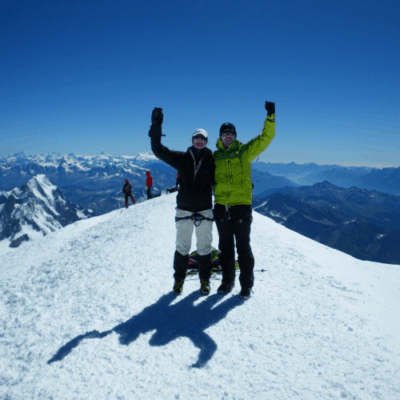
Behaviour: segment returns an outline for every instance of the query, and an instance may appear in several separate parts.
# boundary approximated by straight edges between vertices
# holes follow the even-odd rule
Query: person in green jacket
[[[223,123],[220,129],[220,137],[217,142],[217,150],[213,154],[215,162],[215,182],[214,189],[215,199],[214,216],[219,235],[220,262],[222,270],[222,282],[217,292],[222,295],[228,293],[233,289],[235,282],[235,239],[240,269],[239,279],[241,286],[240,297],[246,299],[250,297],[253,281],[254,258],[250,243],[250,232],[252,220],[252,197],[251,162],[267,148],[275,136],[275,103],[266,101],[265,106],[267,114],[262,133],[244,145],[238,140],[235,126],[230,123]]]

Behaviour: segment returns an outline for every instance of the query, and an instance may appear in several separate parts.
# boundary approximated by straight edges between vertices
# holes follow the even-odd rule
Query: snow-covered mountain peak
[[[57,187],[51,183],[49,179],[43,174],[39,174],[28,181],[26,185],[29,190],[35,198],[42,200],[54,213],[54,214],[59,215],[55,208],[56,201],[66,202],[62,195],[61,196],[59,191]]]
[[[142,152],[138,153],[135,157],[135,160],[140,161],[156,161],[159,159],[150,151],[145,151],[147,152]]]
[[[50,181],[44,174],[40,174],[30,179],[27,183],[8,192],[0,192],[0,254],[7,252],[10,248],[16,248],[26,241],[39,239],[46,235],[71,223],[83,218],[86,218],[91,214],[74,204],[67,201],[61,191],[54,185]]]
[[[97,156],[99,157],[97,158],[101,159],[105,159],[107,160],[111,158],[112,156],[112,155],[103,151],[104,152],[99,153],[101,154]]]
[[[27,157],[24,152],[20,152],[11,154],[7,157],[6,158],[7,162],[11,163],[15,163],[18,164],[24,161],[26,158]]]
[[[199,295],[199,276],[188,276],[180,297],[172,296],[176,196],[172,194],[70,225],[36,243],[32,242],[3,257],[0,272],[1,324],[0,359],[0,398],[20,398],[173,399],[209,398],[222,399],[305,399],[310,400],[333,399],[397,399],[399,392],[400,347],[398,339],[400,332],[400,266],[360,261],[308,239],[254,212],[251,239],[256,264],[254,290],[251,298],[244,302],[237,298],[240,286],[237,276],[235,289],[227,297],[215,294],[222,278],[217,275],[211,281],[211,295],[204,297]],[[213,246],[218,246],[218,235],[214,225]]]

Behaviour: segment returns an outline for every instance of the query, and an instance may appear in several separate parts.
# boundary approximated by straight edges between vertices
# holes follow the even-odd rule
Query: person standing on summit
[[[196,129],[192,135],[192,145],[185,151],[173,151],[161,144],[163,116],[162,108],[155,108],[152,113],[152,123],[149,133],[151,140],[151,147],[154,155],[177,170],[179,177],[179,190],[177,196],[176,226],[177,230],[176,243],[176,250],[174,256],[174,285],[173,290],[176,295],[181,295],[188,266],[193,230],[195,229],[197,238],[197,248],[200,280],[201,284],[200,291],[202,295],[208,295],[210,291],[210,280],[212,265],[212,227],[213,221],[212,198],[212,189],[214,182],[214,172],[215,166],[212,151],[207,148],[208,134],[204,129]]]
[[[261,134],[245,144],[237,140],[237,134],[235,126],[230,123],[224,123],[220,128],[220,136],[217,142],[217,151],[213,153],[215,164],[215,183],[214,187],[215,199],[214,216],[219,236],[220,263],[222,270],[222,283],[218,289],[218,293],[222,295],[229,293],[233,289],[235,282],[235,239],[240,269],[239,279],[241,286],[239,297],[246,299],[250,297],[253,283],[254,258],[250,243],[250,231],[252,220],[252,195],[251,162],[267,148],[275,136],[275,102],[266,102],[267,117]]]
[[[126,179],[122,190],[125,198],[125,207],[128,208],[128,199],[130,198],[133,204],[136,204],[136,201],[132,195],[132,186],[129,181],[130,180]]]
[[[147,198],[150,199],[153,197],[151,193],[151,189],[153,185],[153,178],[150,171],[146,171],[146,184]]]

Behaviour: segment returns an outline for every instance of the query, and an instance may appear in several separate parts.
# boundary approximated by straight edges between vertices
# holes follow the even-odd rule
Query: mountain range
[[[132,183],[134,197],[138,200],[145,197],[145,187],[146,171],[151,170],[154,177],[154,191],[157,192],[175,185],[176,179],[176,171],[156,158],[152,153],[148,152],[132,156],[115,157],[104,153],[92,156],[88,155],[77,155],[73,154],[65,155],[55,153],[27,156],[23,153],[13,154],[7,157],[0,158],[0,190],[10,190],[17,186],[23,185],[30,179],[38,174],[45,174],[52,183],[62,190],[68,199],[85,209],[91,209],[94,215],[101,215],[112,210],[120,208],[122,204],[122,188],[126,178]]]
[[[326,180],[338,186],[345,188],[349,188],[355,186],[361,189],[376,190],[397,195],[400,195],[400,167],[394,168],[385,168],[381,169],[368,167],[348,167],[336,165],[321,165],[313,163],[302,164],[290,163],[285,164],[279,163],[273,163],[255,162],[252,168],[278,176],[284,177],[302,186],[315,184]]]
[[[300,186],[289,179],[285,178],[287,177],[273,175],[267,172],[263,172],[256,169],[252,169],[253,193],[253,195],[258,195],[266,190],[268,190],[271,188],[278,188],[295,187]]]
[[[360,259],[396,264],[400,264],[400,197],[376,191],[370,191],[353,187],[349,189],[340,188],[327,181],[310,186],[291,188],[277,189],[267,196],[253,198],[253,209],[260,213],[273,219],[286,227],[312,239]]]
[[[100,215],[122,207],[122,188],[125,179],[129,179],[132,185],[134,198],[139,202],[145,199],[145,171],[150,170],[154,178],[154,193],[158,193],[176,185],[176,170],[158,159],[150,152],[144,152],[134,156],[122,156],[116,157],[104,153],[96,155],[77,155],[73,154],[65,155],[54,153],[28,156],[23,153],[16,153],[0,159],[0,190],[9,190],[22,185],[38,174],[45,174],[52,183],[62,190],[68,199],[85,209],[91,209],[94,215]],[[254,169],[253,173],[254,193],[258,193],[270,188],[276,188],[298,185],[285,177],[274,176],[268,173]]]
[[[396,192],[399,181],[396,176],[400,169],[388,168],[382,170],[366,167],[344,167],[332,165],[302,164],[274,164],[257,161],[253,165],[252,178],[254,186],[253,191],[253,207],[259,212],[270,217],[289,228],[330,246],[346,252],[358,258],[383,262],[398,262],[398,253],[390,248],[398,248],[397,233],[400,229],[400,216],[399,197],[390,193]],[[38,175],[45,175],[51,184],[58,188],[70,202],[92,216],[102,215],[123,206],[122,195],[122,187],[125,179],[129,179],[133,187],[133,194],[138,203],[145,201],[145,172],[150,169],[154,178],[155,185],[153,192],[159,193],[176,184],[176,170],[159,160],[149,151],[133,156],[122,156],[116,157],[104,153],[96,155],[66,155],[53,153],[30,156],[20,153],[0,158],[0,190],[8,192],[24,185]],[[11,240],[12,245],[16,245],[28,236],[15,234],[18,223],[15,219],[6,225],[3,218],[2,226],[3,236]],[[356,181],[368,187],[384,187],[384,191],[361,189],[355,186]],[[11,200],[7,203],[3,194],[3,210],[9,210]],[[331,179],[323,182],[317,181],[326,175]],[[277,192],[284,194],[284,198],[277,196],[268,197]],[[337,185],[333,182],[342,182],[344,185]]]
[[[9,192],[0,190],[0,250],[5,251],[7,247],[16,248],[26,241],[43,237],[48,234],[79,220],[93,216],[89,210],[85,210],[69,201],[57,187],[53,185],[45,175],[39,174],[20,187],[15,188]]]

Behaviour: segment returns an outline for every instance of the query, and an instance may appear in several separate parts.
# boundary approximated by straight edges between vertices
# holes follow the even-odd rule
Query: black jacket
[[[123,193],[126,194],[130,194],[132,189],[132,185],[129,182],[125,183],[125,184],[123,188]]]
[[[212,189],[214,182],[214,175],[215,165],[211,149],[205,148],[199,152],[199,151],[190,146],[186,152],[178,151],[173,151],[162,145],[160,139],[152,139],[151,144],[153,153],[161,160],[167,163],[178,171],[180,184],[179,191],[177,197],[177,207],[182,210],[196,212],[207,210],[212,208]],[[199,156],[197,161],[195,156],[196,152]],[[197,172],[195,174],[195,168],[197,168]]]

